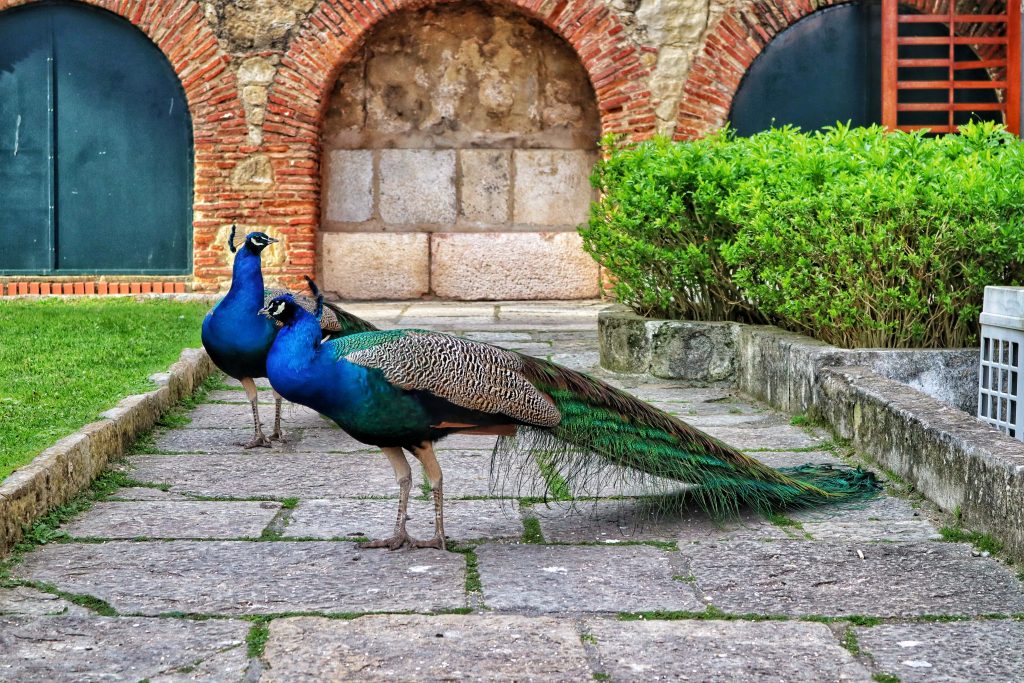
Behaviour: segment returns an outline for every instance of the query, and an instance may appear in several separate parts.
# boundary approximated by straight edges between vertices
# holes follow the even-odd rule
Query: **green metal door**
[[[69,274],[104,273],[175,274],[191,270],[192,135],[187,103],[179,83],[165,56],[138,29],[111,13],[80,4],[45,3],[0,13],[0,233],[5,247],[0,251],[0,274],[33,273]]]

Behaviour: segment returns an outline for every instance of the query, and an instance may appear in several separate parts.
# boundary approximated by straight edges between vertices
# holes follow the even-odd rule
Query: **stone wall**
[[[546,27],[516,11],[486,4],[461,2],[394,15],[377,26],[341,72],[333,88],[324,121],[323,198],[320,251],[323,287],[345,299],[408,298],[429,294],[458,299],[549,299],[592,297],[598,294],[598,268],[582,251],[575,227],[586,221],[592,194],[588,179],[595,157],[600,124],[594,91],[578,58],[567,44]],[[374,275],[387,259],[387,283]]]
[[[192,290],[223,290],[230,280],[230,256],[224,238],[233,222],[243,231],[262,229],[283,240],[266,269],[270,281],[301,288],[303,274],[321,272],[339,294],[369,296],[348,288],[371,277],[382,284],[374,296],[480,296],[487,277],[537,264],[537,285],[521,271],[502,282],[508,296],[589,296],[592,265],[580,259],[579,245],[568,228],[582,220],[585,190],[580,187],[598,135],[612,132],[637,141],[658,133],[684,138],[701,135],[722,126],[744,73],[766,44],[795,21],[838,0],[505,0],[454,5],[426,0],[204,0],[86,0],[125,18],[145,33],[164,54],[181,81],[193,118],[195,163]],[[413,38],[432,32],[448,49],[413,44]],[[911,5],[937,12],[946,10],[943,0],[910,0]],[[401,276],[390,277],[386,269],[408,262]],[[0,0],[1,11],[27,0]],[[405,187],[414,192],[398,199],[393,190]],[[382,256],[382,261],[355,258],[358,254]],[[360,191],[334,192],[349,183]],[[456,260],[442,265],[435,254]],[[3,278],[3,283],[38,278]],[[431,185],[429,198],[418,190]]]

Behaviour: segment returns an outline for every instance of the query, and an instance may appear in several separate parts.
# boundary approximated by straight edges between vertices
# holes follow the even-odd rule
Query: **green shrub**
[[[584,232],[584,243],[618,280],[616,294],[641,313],[691,319],[757,319],[758,314],[780,325],[843,347],[959,347],[974,342],[985,284],[1017,284],[1024,280],[1024,159],[1021,142],[995,125],[978,124],[965,127],[960,135],[927,137],[922,133],[888,133],[880,127],[852,129],[844,125],[808,135],[791,128],[776,129],[743,139],[724,132],[706,140],[675,144],[660,140],[613,152],[595,171],[595,183],[604,194]],[[722,304],[709,305],[711,297],[721,297]]]
[[[733,282],[731,268],[724,262],[719,247],[735,237],[735,224],[718,216],[723,198],[749,169],[741,149],[724,133],[690,143],[678,144],[659,138],[631,147],[617,148],[612,137],[604,140],[605,159],[597,164],[591,179],[602,197],[593,207],[588,226],[581,229],[585,249],[615,277],[613,288],[617,299],[644,315],[695,320],[761,321],[762,317]]]

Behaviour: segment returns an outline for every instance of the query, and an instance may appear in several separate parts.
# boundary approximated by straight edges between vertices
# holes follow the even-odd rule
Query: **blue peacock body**
[[[276,240],[261,232],[248,233],[242,248],[235,249],[234,240],[235,231],[233,226],[228,241],[230,250],[236,252],[233,264],[231,286],[228,292],[205,317],[202,326],[202,343],[216,366],[230,376],[242,382],[250,402],[254,421],[254,437],[245,447],[270,446],[270,440],[263,435],[258,413],[256,388],[253,379],[267,376],[266,359],[278,331],[278,324],[258,313],[265,303],[284,291],[265,289],[262,271],[261,252]],[[349,334],[377,329],[372,324],[333,306],[323,308],[316,327],[325,337],[336,338]],[[280,399],[276,399],[274,429],[271,439],[280,437]],[[297,302],[313,311],[315,302],[307,297],[296,297]],[[316,295],[315,285],[309,281]]]
[[[689,485],[689,495],[711,513],[724,514],[745,505],[764,510],[862,500],[875,495],[879,487],[872,473],[844,466],[813,465],[784,469],[771,468],[679,420],[599,380],[552,363],[489,345],[445,334],[410,329],[368,332],[322,343],[313,317],[287,296],[274,298],[264,310],[284,325],[266,358],[270,384],[286,398],[319,411],[361,442],[382,447],[394,467],[403,491],[395,536],[383,543],[392,548],[410,542],[404,531],[404,511],[409,487],[402,483],[409,468],[400,450],[405,449],[421,460],[434,486],[438,525],[433,541],[413,543],[442,548],[440,473],[431,444],[453,433],[479,433],[499,435],[491,465],[496,469],[515,457],[532,456],[558,471],[570,485],[605,467]]]

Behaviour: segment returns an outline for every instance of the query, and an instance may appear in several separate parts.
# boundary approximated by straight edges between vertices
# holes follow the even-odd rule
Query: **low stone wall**
[[[946,511],[959,510],[966,526],[998,537],[1015,558],[1024,558],[1024,444],[1003,434],[972,416],[929,397],[899,382],[882,377],[867,367],[824,368],[819,380],[814,413],[833,427],[836,433],[904,479]]]
[[[193,392],[213,370],[213,364],[203,349],[185,349],[168,371],[150,376],[159,388],[147,393],[126,397],[115,407],[103,413],[100,420],[89,424],[61,440],[35,457],[29,464],[17,470],[0,484],[0,554],[6,553],[22,536],[25,526],[31,524],[50,510],[64,504],[88,486],[111,460],[121,456],[137,437],[154,426],[162,413]]]
[[[615,372],[648,373],[663,377],[699,381],[729,382],[739,390],[789,413],[806,413],[829,424],[837,434],[905,480],[946,511],[959,510],[966,525],[999,538],[1012,556],[1024,560],[1024,444],[1003,434],[973,417],[977,396],[978,350],[844,350],[779,328],[728,323],[702,323],[647,320],[620,306],[603,311],[598,321],[602,366]],[[705,348],[705,341],[718,345],[711,352]],[[712,369],[733,368],[729,374]]]
[[[794,413],[809,412],[814,405],[816,383],[823,369],[838,366],[867,366],[880,375],[908,385],[948,405],[973,414],[977,400],[978,351],[974,349],[907,350],[897,349],[841,349],[803,335],[768,326],[745,325],[740,323],[651,320],[637,315],[625,306],[612,306],[599,315],[599,336],[602,366],[612,371],[702,382],[734,384],[743,392]]]

